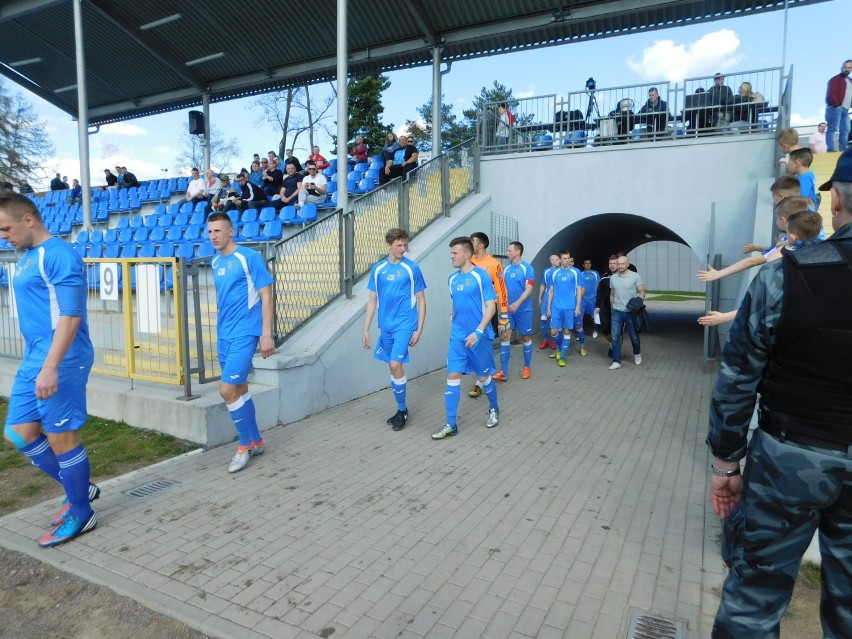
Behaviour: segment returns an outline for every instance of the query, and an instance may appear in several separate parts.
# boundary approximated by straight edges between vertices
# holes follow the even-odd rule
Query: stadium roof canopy
[[[76,118],[77,104],[73,1],[82,2],[89,116],[92,125],[200,105],[205,91],[211,103],[283,88],[326,81],[336,76],[336,0],[289,3],[266,0],[13,0],[0,3],[0,73]],[[441,46],[441,61],[447,62],[760,13],[785,8],[782,0],[347,0],[350,74],[372,73],[433,64],[433,48]],[[789,0],[790,8],[825,0]]]

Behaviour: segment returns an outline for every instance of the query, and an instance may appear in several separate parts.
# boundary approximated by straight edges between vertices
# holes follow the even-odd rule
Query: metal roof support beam
[[[434,48],[440,45],[440,37],[426,18],[422,0],[408,0],[405,4],[408,8],[409,12],[423,33],[426,40],[430,47]]]
[[[442,129],[441,114],[442,95],[440,66],[441,62],[441,47],[435,47],[432,49],[433,59],[432,67],[433,79],[433,84],[432,91],[433,95],[432,114],[432,151],[431,155],[433,159],[442,152],[441,145],[441,133]]]
[[[338,196],[337,208],[342,210],[344,225],[348,224],[354,228],[354,220],[347,218],[348,206],[348,148],[348,39],[347,35],[348,19],[348,11],[347,0],[337,0],[337,52],[336,56],[337,82],[337,161]],[[350,233],[344,232],[342,237],[343,251],[343,261],[344,293],[347,298],[351,298],[354,267],[354,246],[350,245],[351,238]]]
[[[109,13],[93,0],[88,0],[91,7],[112,24],[119,29],[130,39],[145,49],[145,51],[151,55],[168,68],[193,87],[199,92],[203,92],[205,88],[204,84],[200,78],[194,74],[187,71],[184,65],[182,65],[168,58],[160,51],[151,47],[148,43],[139,37],[135,32]]]
[[[19,1],[5,2],[0,7],[0,21],[13,18],[21,17],[29,13],[36,11],[55,5],[63,3],[65,0],[17,0]]]
[[[74,19],[75,49],[77,82],[78,110],[78,137],[80,168],[80,181],[82,188],[83,227],[90,232],[92,228],[92,201],[88,130],[88,103],[82,10],[81,4],[83,0],[72,0]]]

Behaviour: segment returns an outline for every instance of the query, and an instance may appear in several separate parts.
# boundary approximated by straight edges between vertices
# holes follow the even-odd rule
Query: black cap
[[[819,191],[828,191],[832,186],[833,181],[846,182],[852,182],[852,147],[841,154],[838,160],[834,171],[830,179],[819,187]]]

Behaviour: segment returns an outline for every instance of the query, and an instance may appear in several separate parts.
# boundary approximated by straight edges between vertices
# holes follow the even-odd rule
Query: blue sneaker
[[[97,519],[94,511],[88,519],[84,519],[76,517],[70,514],[66,515],[64,522],[56,529],[40,538],[38,543],[42,547],[51,547],[62,544],[69,541],[82,534],[94,529],[97,524]]]
[[[50,524],[51,527],[55,527],[60,525],[64,522],[70,507],[70,505],[66,496],[61,503],[60,511],[51,519]],[[89,486],[89,502],[91,503],[99,498],[101,491],[97,485],[90,483]]]

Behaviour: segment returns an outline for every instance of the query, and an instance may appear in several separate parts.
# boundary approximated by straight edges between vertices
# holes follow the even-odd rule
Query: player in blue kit
[[[378,307],[378,325],[381,332],[378,344],[374,352],[375,358],[388,363],[391,376],[391,384],[397,404],[397,413],[386,421],[395,432],[404,428],[408,418],[408,409],[406,401],[407,385],[403,364],[409,362],[408,348],[417,345],[423,330],[426,311],[425,293],[426,285],[419,266],[413,261],[404,256],[410,239],[408,232],[395,227],[386,233],[385,239],[388,246],[388,256],[372,267],[368,282],[369,296],[366,311],[362,343],[365,349],[370,349],[369,329],[374,315]]]
[[[40,470],[62,484],[66,494],[62,509],[51,522],[56,528],[39,539],[39,546],[50,547],[66,542],[95,528],[98,520],[89,502],[99,496],[100,490],[90,483],[90,463],[78,432],[87,420],[86,385],[94,359],[94,351],[89,336],[86,312],[87,285],[84,265],[79,255],[65,241],[53,237],[45,227],[34,203],[20,194],[0,195],[0,237],[24,252],[12,279],[19,324],[25,343],[24,355],[12,385],[4,434],[6,439],[26,456]]]
[[[553,271],[559,267],[560,263],[559,256],[554,254],[549,257],[550,267],[543,271],[539,292],[539,303],[542,341],[538,349],[545,350],[550,346],[554,351],[556,348],[556,343],[549,340],[549,319],[547,315],[547,310],[549,303],[549,290],[551,283],[551,278]]]
[[[256,251],[236,244],[231,219],[227,213],[218,212],[210,215],[207,220],[208,236],[217,252],[211,263],[218,307],[217,330],[218,353],[221,369],[220,395],[224,399],[238,434],[238,448],[228,467],[228,472],[234,473],[243,469],[251,457],[261,455],[266,449],[257,424],[255,406],[248,389],[248,376],[251,369],[253,356],[259,343],[262,357],[266,358],[275,352],[272,334],[272,279],[260,254]]]
[[[578,338],[584,345],[584,335],[581,336],[582,330],[582,314],[581,310],[582,298],[584,293],[579,270],[572,266],[572,259],[570,253],[563,250],[560,254],[560,268],[555,270],[552,274],[552,283],[550,289],[550,303],[547,314],[551,322],[551,335],[553,340],[562,332],[562,342],[557,353],[557,362],[560,367],[565,367],[567,352],[570,346],[570,331],[572,327],[578,332]]]
[[[510,357],[512,330],[517,330],[523,341],[524,366],[521,375],[522,379],[528,379],[531,373],[530,369],[533,346],[532,341],[532,304],[530,298],[535,281],[535,275],[533,267],[522,259],[524,247],[522,243],[516,241],[508,244],[507,253],[510,263],[504,270],[504,280],[507,291],[508,301],[509,329],[501,333],[501,345],[500,356],[501,368],[500,373],[507,376]]]
[[[600,328],[599,317],[597,319],[595,315],[597,288],[601,278],[599,273],[592,269],[592,264],[590,259],[585,259],[583,263],[582,280],[584,291],[582,302],[582,315],[581,319],[588,315],[592,316],[593,326],[593,331],[592,338],[596,339]]]
[[[497,295],[487,271],[475,266],[470,260],[474,252],[472,241],[466,237],[457,237],[450,242],[452,266],[458,269],[450,275],[448,283],[453,304],[452,324],[448,347],[447,364],[447,384],[445,392],[446,425],[432,436],[436,441],[457,434],[457,411],[460,400],[462,374],[472,373],[477,376],[478,384],[487,395],[489,402],[489,413],[486,425],[489,429],[498,425],[499,417],[496,382],[491,378],[494,372],[493,347],[494,332],[490,321],[495,312]]]

